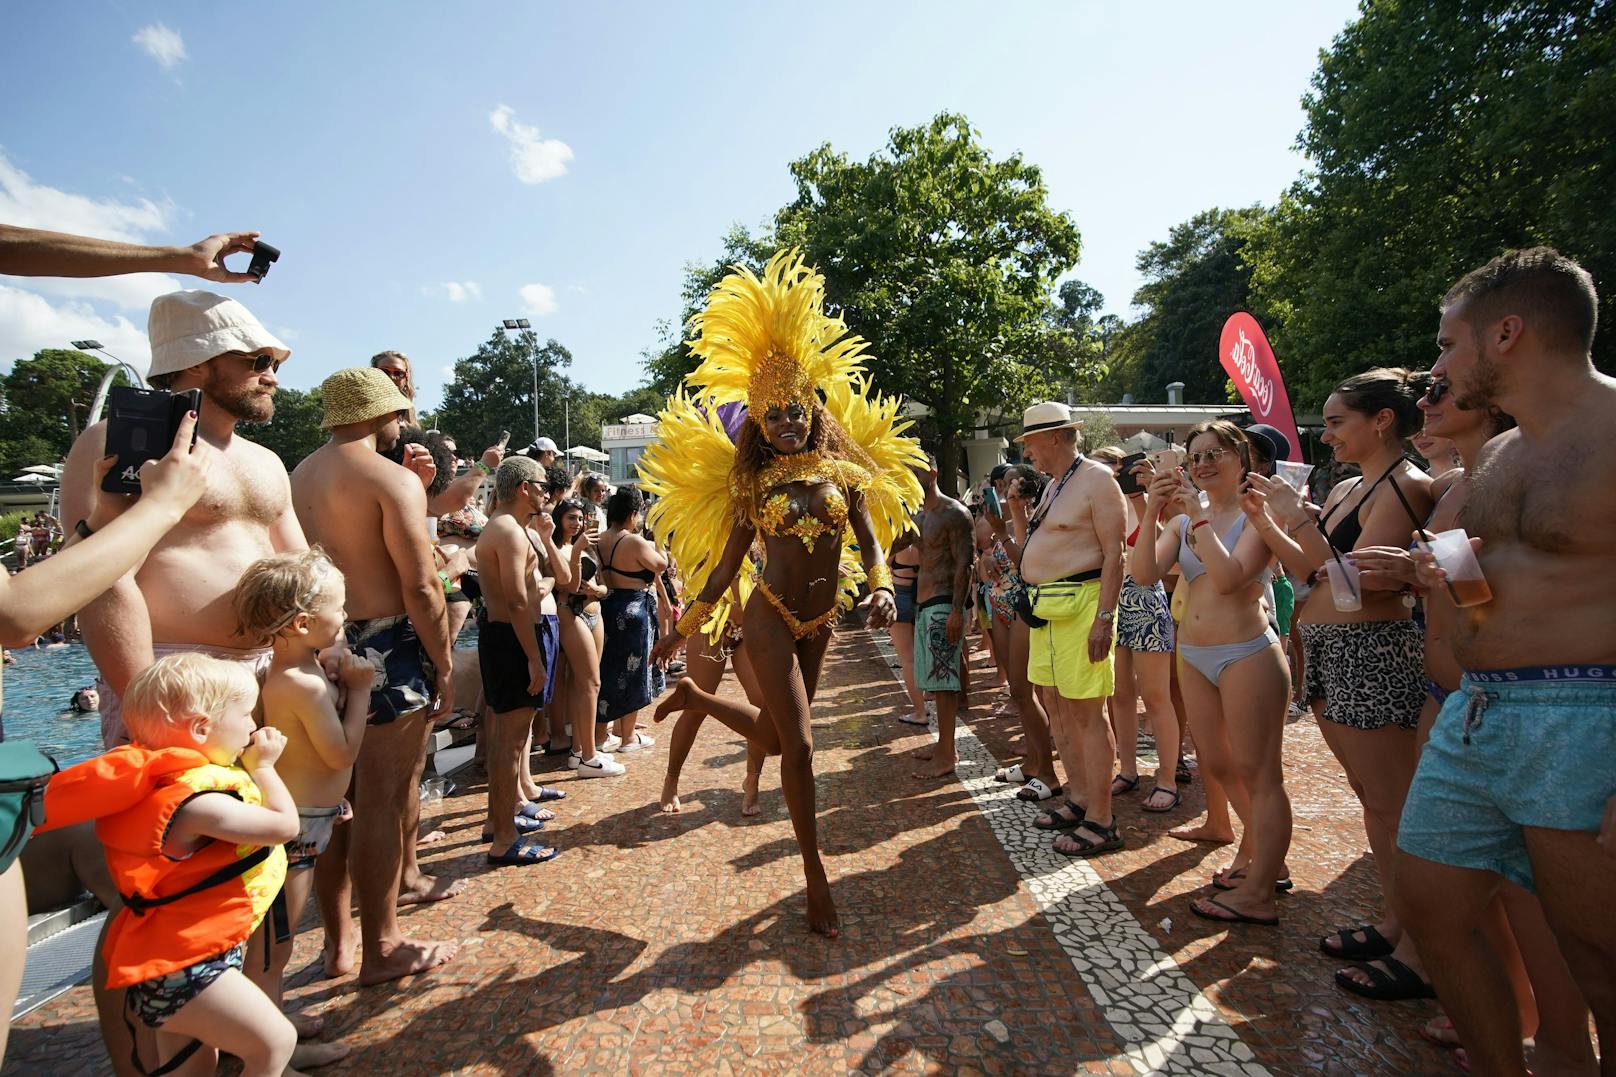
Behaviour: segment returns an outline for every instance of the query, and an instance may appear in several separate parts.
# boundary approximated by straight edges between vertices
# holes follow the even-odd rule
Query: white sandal
[[[1000,768],[994,775],[994,781],[1002,783],[1024,784],[1028,780],[1023,771],[1022,765],[1018,763],[1009,767]]]

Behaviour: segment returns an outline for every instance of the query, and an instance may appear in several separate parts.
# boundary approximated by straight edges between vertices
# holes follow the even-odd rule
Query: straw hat
[[[1024,429],[1022,434],[1014,439],[1018,443],[1024,441],[1028,435],[1053,430],[1071,428],[1081,426],[1082,420],[1073,418],[1067,405],[1057,402],[1039,402],[1024,410]]]
[[[149,312],[148,333],[152,356],[147,377],[175,373],[197,365],[227,352],[260,353],[267,350],[283,361],[289,357],[291,351],[236,300],[209,292],[197,290],[168,293],[154,298]]]
[[[377,368],[344,368],[325,379],[321,386],[324,409],[322,429],[371,421],[380,417],[410,410],[411,404],[386,374]]]

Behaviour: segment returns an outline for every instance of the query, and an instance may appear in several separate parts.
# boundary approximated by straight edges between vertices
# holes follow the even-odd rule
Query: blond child
[[[123,715],[133,742],[70,768],[53,778],[46,792],[46,830],[93,818],[124,905],[105,934],[109,989],[126,989],[126,1013],[156,1030],[158,1060],[134,1060],[146,1072],[211,1071],[219,1050],[239,1057],[246,1077],[276,1077],[288,1071],[297,1033],[275,1003],[241,972],[246,946],[282,886],[286,861],[283,844],[298,832],[296,806],[274,768],[286,741],[277,730],[255,728],[252,713],[259,689],[250,672],[238,664],[190,653],[165,656],[134,679],[123,697]]]
[[[319,653],[341,642],[345,615],[345,581],[342,573],[319,548],[262,559],[248,567],[235,589],[234,606],[242,634],[259,646],[269,646],[273,653],[261,695],[265,725],[283,733],[287,746],[276,767],[296,805],[301,830],[287,846],[288,866],[286,890],[288,920],[294,933],[313,887],[313,865],[331,843],[335,826],[352,816],[346,796],[364,733],[375,669],[367,660],[342,650],[336,665],[336,684],[328,680]],[[282,977],[292,949],[291,938],[275,944],[267,968],[255,961],[252,975],[264,968],[264,991],[279,1002]],[[348,1053],[325,1044],[315,1058],[307,1045],[296,1060],[300,1065],[322,1065]],[[317,1034],[320,1022],[306,1020],[300,1033]]]

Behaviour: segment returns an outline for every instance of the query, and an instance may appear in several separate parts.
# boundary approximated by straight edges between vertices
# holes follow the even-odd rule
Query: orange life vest
[[[202,793],[223,792],[255,806],[263,804],[259,788],[242,768],[211,764],[200,752],[187,748],[154,749],[127,744],[60,772],[46,786],[44,831],[93,819],[115,884],[127,903],[110,924],[105,954],[109,988],[123,987],[165,975],[227,951],[249,937],[284,884],[287,858],[281,846],[236,845],[214,839],[185,859],[168,857],[162,850],[174,815],[189,800]],[[224,878],[169,903],[149,905],[207,882],[216,875]],[[255,853],[263,857],[235,874],[244,861],[255,860]]]

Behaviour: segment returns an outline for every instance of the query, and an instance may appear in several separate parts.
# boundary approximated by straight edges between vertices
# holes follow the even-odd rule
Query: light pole
[[[81,351],[99,351],[112,359],[115,365],[103,376],[95,394],[86,424],[87,428],[97,423],[100,419],[112,381],[121,370],[127,373],[135,387],[143,388],[147,387],[143,376],[134,368],[110,353],[98,340],[86,339],[69,342],[72,347]]]
[[[534,432],[534,442],[540,437],[539,422],[538,375],[537,355],[532,356]],[[498,328],[506,331],[519,330],[525,331],[531,329],[531,322],[527,319],[504,319]]]

